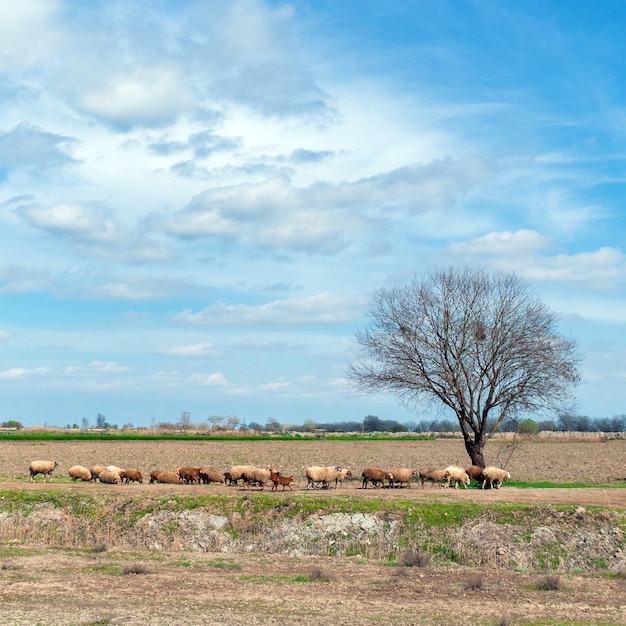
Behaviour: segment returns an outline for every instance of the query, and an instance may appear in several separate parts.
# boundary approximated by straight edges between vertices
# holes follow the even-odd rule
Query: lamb
[[[508,471],[495,467],[491,466],[484,469],[483,471],[484,481],[483,479],[482,489],[486,488],[485,485],[489,480],[489,487],[498,489],[502,483],[510,479],[510,474]]]
[[[231,472],[227,471],[225,472],[224,473],[224,480],[226,485],[228,485],[237,484],[237,480],[232,478],[232,476]]]
[[[425,481],[431,481],[431,489],[433,488],[435,483],[437,483],[441,486],[441,482],[447,479],[447,475],[445,470],[433,468],[427,468],[419,470],[419,478],[423,489]]]
[[[29,466],[30,482],[34,482],[34,476],[41,473],[44,477],[44,482],[47,482],[46,477],[52,473],[56,467],[61,465],[61,462],[55,461],[38,460],[36,461],[32,461]]]
[[[91,471],[85,467],[78,465],[69,468],[68,472],[73,481],[80,479],[81,481],[88,482],[93,480],[93,477]]]
[[[157,481],[157,477],[159,473],[160,474],[162,470],[152,470],[150,473],[150,484],[151,484]]]
[[[335,483],[335,488],[338,488],[338,486],[342,486],[344,478],[348,477],[352,478],[353,476],[352,472],[348,469],[340,469],[336,468]]]
[[[99,477],[100,483],[113,484],[120,484],[122,481],[120,474],[111,470],[105,469],[104,471],[100,472]]]
[[[291,483],[295,476],[284,476],[277,472],[271,472],[270,479],[273,484],[271,491],[277,491],[278,484],[282,485],[282,491],[284,492],[286,486],[292,491]]]
[[[471,480],[475,480],[480,483],[484,480],[483,472],[484,468],[476,465],[472,465],[465,470],[470,479]]]
[[[336,488],[339,483],[343,484],[343,480],[346,476],[353,477],[351,470],[343,469],[338,466],[329,466],[325,467],[319,466],[312,466],[306,469],[307,489],[323,487],[328,489],[331,483],[334,479]]]
[[[142,474],[139,470],[135,469],[127,469],[122,472],[120,476],[123,482],[127,483],[133,482],[137,482],[141,484],[143,483],[143,478]]]
[[[455,482],[455,489],[458,489],[459,482],[463,484],[466,489],[470,483],[470,478],[463,468],[453,465],[448,467],[443,470],[447,473],[446,480],[446,487],[449,487],[451,482]]]
[[[200,483],[200,469],[191,467],[182,467],[177,470],[182,482],[187,483]]]
[[[101,465],[95,465],[90,469],[94,482],[98,480],[99,475],[101,472],[106,470],[106,467]]]
[[[364,469],[362,473],[363,483],[363,489],[367,488],[368,482],[372,482],[373,486],[376,488],[380,487],[384,487],[384,480],[393,480],[393,476],[390,472],[377,468],[368,467]]]
[[[179,484],[180,482],[180,477],[178,473],[173,471],[159,471],[156,476],[156,483]]]
[[[405,483],[408,488],[411,478],[416,475],[416,471],[411,469],[405,468],[393,468],[388,471],[393,476],[389,480],[389,486],[392,487],[396,484],[400,486]]]
[[[212,482],[221,483],[225,483],[225,476],[220,472],[212,468],[199,468],[199,474],[200,482],[208,484]]]

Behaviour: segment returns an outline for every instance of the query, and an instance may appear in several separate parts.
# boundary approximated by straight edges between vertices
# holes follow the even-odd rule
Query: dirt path
[[[272,493],[268,486],[262,493],[269,494],[278,499],[289,498],[294,495],[315,497],[320,496],[342,498],[375,498],[385,500],[410,500],[437,499],[450,502],[461,500],[479,503],[509,502],[539,504],[575,504],[583,506],[598,506],[626,510],[626,488],[527,488],[523,489],[505,486],[498,490],[464,489],[447,489],[412,486],[408,488],[382,489],[363,489],[353,484],[345,483],[343,488],[327,490],[307,490],[300,487],[290,491]],[[238,496],[244,496],[247,492],[240,487],[217,485],[180,485],[152,484],[110,485],[86,483],[55,483],[54,479],[49,483],[37,482],[33,483],[14,481],[0,482],[0,490],[68,490],[101,493],[105,490],[113,490],[117,493],[140,494],[140,493],[189,495],[199,496],[208,494]],[[260,488],[252,488],[250,494],[261,493]]]

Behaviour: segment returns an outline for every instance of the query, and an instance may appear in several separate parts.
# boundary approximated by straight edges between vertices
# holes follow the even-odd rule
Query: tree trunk
[[[472,440],[471,437],[464,437],[465,446],[472,463],[472,465],[476,465],[483,468],[485,467],[485,462],[483,453],[485,442],[484,437],[479,437],[477,441]]]

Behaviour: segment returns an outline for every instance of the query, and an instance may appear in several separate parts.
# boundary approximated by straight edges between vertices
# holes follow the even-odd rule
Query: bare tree
[[[179,424],[181,430],[186,431],[189,429],[190,423],[190,412],[185,411],[181,411],[180,416],[180,420]]]
[[[366,392],[391,391],[407,404],[423,401],[441,402],[456,414],[464,438],[465,446],[473,464],[485,466],[483,447],[505,418],[518,419],[521,413],[548,409],[557,410],[571,399],[571,388],[579,382],[577,367],[580,360],[575,342],[560,335],[557,328],[558,318],[532,291],[528,284],[514,274],[500,272],[490,275],[483,270],[451,268],[435,270],[420,281],[416,277],[407,285],[378,291],[373,299],[366,328],[356,333],[356,340],[361,349],[362,362],[348,366],[348,376],[358,389]]]

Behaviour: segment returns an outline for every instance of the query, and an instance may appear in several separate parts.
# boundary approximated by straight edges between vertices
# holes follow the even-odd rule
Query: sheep
[[[476,465],[472,465],[465,470],[470,479],[471,480],[475,480],[479,483],[483,481],[484,477],[483,474],[484,468]]]
[[[438,483],[440,487],[443,480],[447,479],[447,475],[445,470],[433,468],[427,468],[419,470],[419,478],[423,489],[425,481],[431,481],[431,489],[433,488],[435,483]]]
[[[250,483],[255,483],[259,484],[262,491],[266,483],[270,480],[270,476],[272,472],[277,472],[276,468],[272,467],[266,469],[252,466],[245,469],[241,477],[242,477],[246,490],[250,490]]]
[[[244,474],[246,470],[251,468],[254,466],[233,466],[228,473],[229,477],[229,484],[233,484],[237,485],[239,480],[243,478],[243,474]]]
[[[455,482],[455,489],[458,489],[459,482],[463,484],[466,489],[470,483],[470,478],[463,468],[453,465],[448,467],[443,470],[447,473],[446,480],[446,487],[449,487],[451,482]]]
[[[510,474],[508,471],[495,467],[491,466],[484,469],[483,471],[484,481],[483,479],[482,489],[486,488],[484,487],[488,480],[490,488],[494,488],[498,489],[502,483],[510,479]]]
[[[191,467],[183,467],[176,469],[180,477],[182,482],[187,483],[200,483],[200,469]]]
[[[120,484],[122,481],[120,474],[116,472],[109,470],[103,470],[99,475],[99,479],[101,483],[112,484]]]
[[[151,484],[157,481],[157,477],[159,473],[163,470],[152,470],[150,473],[150,484]]]
[[[199,468],[199,477],[201,482],[208,484],[212,482],[220,483],[224,483],[225,479],[224,474],[212,468]]]
[[[120,475],[122,482],[128,483],[133,482],[137,482],[141,484],[143,483],[143,475],[139,470],[135,469],[125,469]]]
[[[282,491],[284,492],[286,486],[292,491],[291,483],[295,476],[284,476],[277,472],[270,472],[270,479],[273,484],[271,491],[277,491],[278,484],[282,485]]]
[[[331,482],[334,480],[336,488],[339,483],[343,484],[343,479],[347,476],[352,477],[353,475],[351,471],[347,469],[343,469],[338,466],[328,466],[324,467],[320,466],[312,466],[306,469],[307,489],[315,488],[319,488],[321,483],[322,488],[329,488]]]
[[[397,483],[400,487],[404,482],[408,487],[412,477],[416,475],[416,471],[411,469],[405,468],[393,468],[388,471],[393,476],[389,480],[389,486],[392,487]]]
[[[101,472],[106,470],[106,467],[101,465],[94,465],[90,470],[95,483],[99,477],[99,475]]]
[[[81,481],[88,482],[93,480],[93,477],[91,471],[85,467],[78,465],[69,468],[68,472],[73,481],[80,479]]]
[[[121,468],[113,465],[108,465],[110,466],[106,466],[106,470],[111,472],[116,473],[121,476],[121,475],[124,470],[124,469]]]
[[[363,483],[363,489],[367,488],[368,482],[372,482],[373,486],[376,488],[380,487],[384,487],[384,480],[393,480],[393,476],[390,472],[377,468],[368,467],[364,469],[362,473]]]
[[[156,476],[156,482],[159,483],[175,484],[179,484],[181,480],[179,474],[173,471],[159,471]]]
[[[46,476],[53,474],[52,473],[56,467],[61,465],[61,462],[55,461],[38,460],[36,461],[32,461],[29,466],[30,482],[34,482],[34,476],[41,473],[44,477],[44,482],[47,482]]]

